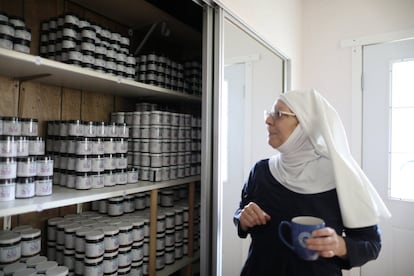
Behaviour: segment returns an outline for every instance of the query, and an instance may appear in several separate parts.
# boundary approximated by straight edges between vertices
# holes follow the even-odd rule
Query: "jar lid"
[[[12,184],[14,185],[16,180],[15,178],[12,178],[8,179],[0,179],[0,185],[12,185]]]
[[[28,258],[26,261],[26,265],[29,267],[34,267],[39,264],[47,261],[47,257],[43,256],[35,256]]]
[[[0,138],[0,140],[7,141],[13,141],[15,140],[14,136],[6,135],[1,135]]]
[[[85,236],[86,233],[91,232],[94,230],[91,227],[83,226],[81,227],[80,228],[76,230],[76,235],[79,236]]]
[[[53,161],[53,158],[51,156],[47,155],[41,155],[43,156],[38,156],[37,155],[36,160],[41,161]]]
[[[46,270],[46,275],[55,276],[64,276],[68,275],[69,271],[68,267],[64,266],[59,266]]]
[[[85,234],[85,240],[98,240],[104,238],[104,233],[100,230],[94,230]]]
[[[14,271],[13,276],[34,276],[38,275],[36,270],[33,268],[28,268],[24,269],[20,271],[15,272]]]
[[[22,239],[29,238],[33,238],[40,237],[41,233],[41,230],[39,229],[31,228],[33,229],[28,229],[20,231],[20,232]]]
[[[109,203],[119,203],[123,201],[123,197],[115,197],[108,199]]]
[[[64,218],[62,217],[55,217],[48,219],[47,224],[50,226],[54,226],[58,224],[59,222],[64,221]]]
[[[118,227],[116,227],[112,225],[107,225],[102,228],[102,232],[103,231],[105,235],[115,235],[119,233],[119,231]]]
[[[123,220],[118,226],[119,230],[122,231],[127,231],[132,229],[133,228],[133,224],[128,220]]]
[[[75,232],[76,230],[81,228],[81,225],[77,223],[74,223],[67,225],[65,227],[64,226],[65,232],[72,233],[70,232]]]
[[[31,140],[36,141],[44,141],[43,137],[35,136],[31,136],[27,139]]]
[[[42,273],[46,272],[49,269],[51,269],[58,266],[57,262],[55,261],[48,261],[41,263],[37,265],[36,265],[35,269],[36,269],[38,273]]]
[[[14,232],[19,233],[23,230],[33,229],[32,228],[32,226],[30,225],[20,225],[15,227],[11,230]]]
[[[3,270],[4,274],[7,275],[11,275],[16,272],[21,271],[25,269],[26,269],[26,264],[18,262],[10,264],[9,264],[4,267]]]

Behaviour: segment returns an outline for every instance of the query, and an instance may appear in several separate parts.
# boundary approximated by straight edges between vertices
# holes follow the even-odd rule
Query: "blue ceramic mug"
[[[293,251],[301,258],[305,260],[315,260],[319,257],[318,252],[308,249],[307,250],[305,240],[311,237],[313,231],[317,229],[324,228],[325,224],[323,220],[319,218],[310,216],[300,216],[292,218],[291,222],[286,221],[282,221],[279,226],[279,236],[283,243]],[[291,236],[291,243],[286,240],[283,236],[282,232],[284,227],[290,228]]]

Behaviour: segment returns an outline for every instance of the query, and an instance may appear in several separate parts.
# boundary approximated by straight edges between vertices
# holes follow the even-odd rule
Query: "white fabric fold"
[[[317,179],[310,179],[306,185],[300,177],[297,183],[294,178],[290,179],[283,176],[287,169],[280,170],[281,164],[280,160],[284,159],[283,149],[285,145],[281,146],[280,156],[270,158],[269,166],[273,175],[280,181],[288,182],[287,187],[293,191],[305,193],[315,193],[325,190],[316,182],[321,181],[326,182],[334,182],[333,187],[336,187],[343,223],[347,228],[356,228],[374,225],[379,222],[379,217],[388,218],[392,216],[370,181],[352,156],[349,147],[344,127],[340,118],[335,109],[315,90],[288,91],[279,97],[296,115],[304,132],[308,137],[314,148],[316,154],[321,156],[318,162],[308,162],[306,166],[316,165],[316,175]],[[333,169],[333,176],[329,172],[329,167],[322,168],[331,162]],[[326,181],[325,177],[332,180]],[[331,187],[327,184],[325,188]],[[314,184],[316,188],[311,188]]]

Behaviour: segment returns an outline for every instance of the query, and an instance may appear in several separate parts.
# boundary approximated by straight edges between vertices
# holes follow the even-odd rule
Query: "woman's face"
[[[292,112],[283,101],[278,100],[273,106],[271,112],[273,112],[272,114],[268,114],[265,118],[265,122],[267,126],[268,134],[268,144],[274,148],[278,148],[280,146],[285,142],[296,127],[299,122]],[[286,114],[280,113],[280,117],[278,111],[287,112],[291,114]]]

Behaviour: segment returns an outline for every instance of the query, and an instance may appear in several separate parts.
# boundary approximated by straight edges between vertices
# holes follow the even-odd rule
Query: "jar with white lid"
[[[104,176],[103,172],[90,172],[90,176],[91,178],[92,184],[91,188],[96,189],[103,188],[104,186]]]
[[[132,246],[133,240],[133,224],[128,220],[124,220],[118,225],[119,231],[119,246],[120,248],[125,247]]]
[[[47,262],[43,262],[37,265],[36,266],[35,268],[38,273],[46,273],[46,271],[54,268],[58,266],[58,263],[55,261],[45,261]]]
[[[78,172],[90,172],[92,169],[92,160],[90,157],[90,155],[76,155],[75,160],[76,158],[76,162],[75,171]]]
[[[75,253],[75,266],[74,271],[75,275],[84,275],[84,255],[82,254]]]
[[[124,138],[128,138],[129,136],[129,125],[128,127],[126,123],[118,123],[116,124],[118,137]]]
[[[103,139],[104,151],[105,154],[115,154],[117,149],[114,137],[107,137]]]
[[[116,197],[108,199],[108,215],[111,216],[119,216],[123,215],[124,212],[123,207],[123,197]]]
[[[60,223],[64,221],[64,218],[60,217],[55,217],[47,220],[47,240],[50,241],[56,241],[57,237],[57,227],[58,223]]]
[[[77,254],[84,254],[85,250],[85,235],[89,232],[93,231],[93,228],[85,226],[82,226],[82,227],[76,230],[75,243],[75,250]]]
[[[76,238],[76,231],[82,227],[79,223],[71,223],[73,224],[65,225],[64,228],[64,239],[65,249],[73,249],[75,248]]]
[[[15,178],[10,178],[12,179],[0,179],[0,202],[5,201],[13,201],[15,198],[15,188],[16,182]]]
[[[35,195],[38,196],[47,196],[52,194],[52,186],[53,176],[36,176],[35,181]]]
[[[103,267],[103,271],[104,275],[109,275],[113,273],[115,273],[117,276],[118,264],[118,251],[113,251],[115,252],[106,253],[104,254]]]
[[[73,273],[74,272],[75,264],[75,250],[73,249],[67,249],[65,248],[64,250],[63,265],[67,267],[69,271],[69,273]]]
[[[134,167],[129,167],[127,170],[127,183],[137,183],[138,181],[138,169]]]
[[[46,255],[48,260],[53,261],[57,260],[56,259],[56,242],[54,242],[48,241],[47,244]]]
[[[0,266],[2,266],[13,263],[17,261],[21,258],[21,248],[20,241],[21,243],[21,238],[20,234],[13,232],[9,231],[11,232],[3,232],[0,236]]]
[[[26,136],[37,136],[38,134],[38,120],[33,118],[21,118],[21,135]]]
[[[84,134],[85,137],[94,137],[96,136],[96,132],[95,123],[91,121],[86,121],[88,122],[83,122]],[[84,57],[85,59],[85,54]]]
[[[23,136],[17,136],[15,139],[17,150],[16,149],[16,154],[18,157],[22,157],[30,155],[29,154],[29,143],[27,137]]]
[[[119,269],[130,267],[132,262],[132,253],[131,255],[132,246],[128,246],[124,247],[120,247],[118,251],[118,265]]]
[[[17,272],[22,271],[25,269],[26,269],[26,264],[18,262],[15,263],[6,265],[3,269],[3,271],[6,276],[10,276]]]
[[[37,173],[35,174],[38,176],[52,176],[53,174],[53,160],[51,156],[38,156],[36,160]]]
[[[157,271],[163,269],[165,266],[165,252],[164,250],[160,250],[156,252],[156,269]]]
[[[118,250],[119,246],[119,231],[118,227],[112,225],[108,225],[101,228],[104,233],[104,240],[105,254],[110,253],[116,252]]]
[[[162,153],[162,146],[164,142],[164,140],[162,139],[151,139],[149,142],[149,152],[153,154],[160,153]]]
[[[103,271],[103,260],[104,256],[100,256],[102,257],[92,258],[85,258],[84,261],[84,275],[95,276],[102,276],[104,272]]]
[[[17,175],[17,165],[16,158],[14,157],[0,157],[0,179],[11,179],[16,177]]]
[[[115,157],[115,154],[104,154],[104,169],[107,170],[114,170],[116,169],[117,161]]]
[[[0,136],[0,157],[16,157],[17,155],[17,144],[14,136],[5,135],[1,135],[3,136]]]
[[[15,198],[17,199],[26,198],[30,198],[35,196],[35,181],[34,177],[19,177],[16,179],[15,192]]]
[[[132,258],[132,262],[138,262],[143,260],[144,254],[143,249],[143,245],[144,241],[142,240],[138,242],[134,242],[132,246],[131,252]]]
[[[127,184],[127,173],[126,169],[117,169],[116,171],[115,169],[117,180],[117,184],[119,185],[123,185]]]
[[[3,134],[6,135],[17,136],[21,135],[21,123],[18,117],[4,117],[2,118],[3,122]]]
[[[117,177],[117,176],[114,170],[105,170],[104,173],[104,185],[105,187],[109,186],[113,186],[116,185]]]
[[[68,134],[71,136],[83,136],[84,134],[84,128],[81,120],[72,120],[68,121]]]
[[[145,193],[139,193],[135,195],[135,209],[138,210],[144,210],[146,207],[146,197]]]
[[[165,252],[165,264],[168,265],[173,264],[175,261],[175,247],[173,246],[169,246],[171,247],[166,247]]]
[[[106,137],[107,135],[106,136],[105,122],[96,122],[94,123],[95,127],[95,132],[97,137]]]
[[[135,211],[135,199],[134,195],[125,195],[123,203],[124,213],[131,213]]]
[[[91,162],[91,171],[94,172],[103,172],[105,168],[104,167],[104,156],[102,155],[92,155],[90,156]]]
[[[48,276],[65,276],[69,274],[69,270],[68,267],[64,266],[58,266],[47,270],[46,271],[45,275]]]
[[[87,155],[92,154],[92,143],[91,138],[87,137],[77,137],[76,140],[75,153],[78,155]]]
[[[18,157],[17,160],[17,172],[16,176],[19,177],[28,177],[35,176],[37,172],[37,167],[36,158],[32,156],[28,156],[24,157]]]
[[[97,258],[103,256],[105,250],[104,243],[104,233],[100,230],[95,230],[85,234],[85,257],[88,258],[92,258],[90,259]]]
[[[94,155],[103,155],[105,151],[104,150],[104,145],[102,139],[103,138],[97,137],[93,137],[92,139],[91,137],[92,153]]]
[[[127,155],[123,153],[117,153],[119,154],[115,154],[116,164],[116,169],[126,169],[128,165]]]

